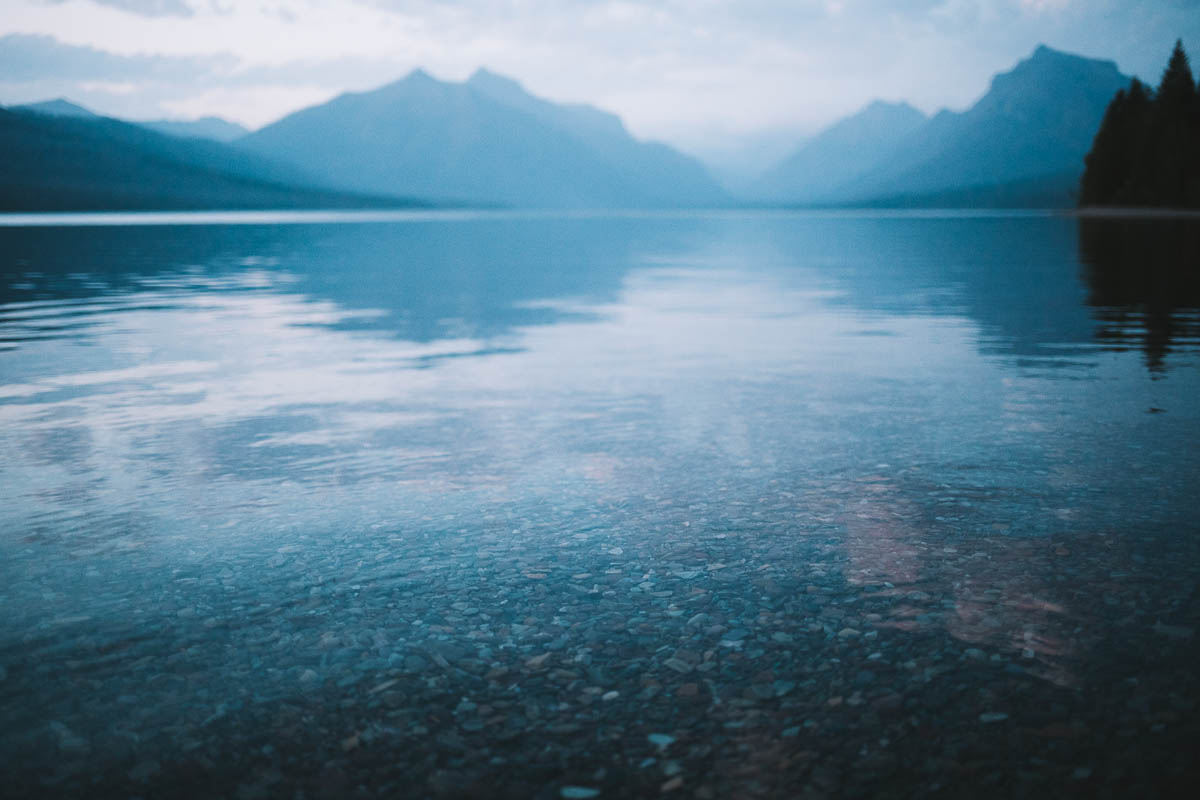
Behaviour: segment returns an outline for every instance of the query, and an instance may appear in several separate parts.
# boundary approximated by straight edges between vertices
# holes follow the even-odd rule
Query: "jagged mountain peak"
[[[434,83],[441,82],[421,67],[417,67],[410,71],[405,77],[401,79],[401,82],[418,83]]]
[[[493,71],[481,66],[475,70],[465,83],[469,85],[478,87],[501,88],[510,91],[517,91],[523,93],[528,93],[520,82],[512,78]]]
[[[447,85],[422,68],[418,67],[403,76],[381,86],[363,91],[348,91],[339,95],[337,99],[369,97],[401,93],[415,89],[438,87]]]
[[[1106,85],[1122,77],[1116,63],[1110,60],[1094,59],[1057,50],[1040,44],[1029,57],[1022,60],[1009,70],[998,74],[992,79],[988,94],[1019,94],[1042,95],[1049,91],[1061,91],[1062,87],[1083,83],[1090,84],[1102,83]]]
[[[1096,59],[1056,49],[1044,44],[1038,44],[1028,58],[1019,62],[1018,67],[1024,64],[1086,64],[1109,65],[1116,69],[1115,62],[1105,59]]]
[[[880,99],[876,99],[863,108],[859,113],[870,113],[875,114],[897,112],[915,112],[919,114],[922,113],[910,104],[904,101],[888,101]]]

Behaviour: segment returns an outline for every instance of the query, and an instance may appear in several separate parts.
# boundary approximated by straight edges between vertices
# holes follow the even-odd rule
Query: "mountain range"
[[[908,136],[929,121],[924,114],[906,103],[890,103],[875,101],[856,114],[841,120],[822,131],[761,177],[747,192],[754,198],[769,201],[799,203],[820,201],[824,198],[835,196],[842,185],[880,163]]]
[[[273,161],[218,142],[163,134],[142,126],[100,116],[0,109],[0,211],[316,208],[336,208],[403,205],[407,202],[396,197],[378,198],[332,190],[294,166]]]
[[[195,138],[227,143],[237,140],[248,134],[249,130],[243,126],[215,116],[207,116],[192,120],[160,120],[142,121],[137,124],[162,133],[182,138]]]
[[[207,139],[220,142],[231,142],[248,134],[249,130],[243,126],[215,116],[207,116],[192,120],[155,120],[139,121],[134,123],[175,137],[188,138]],[[47,116],[88,119],[96,119],[102,116],[86,108],[63,98],[15,106],[9,110],[35,113]]]
[[[664,145],[636,141],[616,116],[585,105],[556,104],[531,96],[518,83],[482,69],[463,83],[442,82],[418,69],[403,79],[369,92],[344,94],[323,105],[301,110],[238,141],[247,151],[304,164],[329,185],[353,191],[381,193],[397,192],[442,201],[529,207],[709,206],[729,203],[729,198],[698,162]]]
[[[1084,158],[1110,98],[1131,81],[1112,64],[1040,47],[1010,71],[996,76],[982,99],[963,112],[942,111],[930,118],[906,103],[875,102],[801,144],[786,158],[731,197],[698,161],[663,144],[635,140],[617,116],[588,105],[555,103],[532,95],[517,82],[482,69],[463,82],[441,81],[420,70],[372,91],[343,94],[326,103],[298,111],[253,133],[223,120],[125,122],[97,115],[62,98],[0,111],[0,191],[4,208],[149,208],[353,206],[424,203],[546,208],[711,207],[743,204],[868,206],[941,205],[1072,206]]]
[[[1116,92],[1131,82],[1112,62],[1079,57],[1042,46],[1010,71],[996,76],[984,96],[964,112],[943,111],[925,120],[912,107],[875,104],[824,131],[760,179],[754,190],[756,200],[801,204],[865,205],[920,205],[937,204],[1004,205],[1051,204],[1072,207],[1084,159],[1107,106]]]

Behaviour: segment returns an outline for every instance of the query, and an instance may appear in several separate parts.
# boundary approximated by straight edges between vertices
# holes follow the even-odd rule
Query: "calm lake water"
[[[1200,529],[1200,222],[1099,221],[1032,215],[774,214],[551,216],[416,213],[401,216],[141,218],[139,224],[0,225],[0,746],[10,787],[31,796],[341,796],[379,794],[580,797],[677,792],[684,796],[992,795],[1169,793],[1195,778]]]

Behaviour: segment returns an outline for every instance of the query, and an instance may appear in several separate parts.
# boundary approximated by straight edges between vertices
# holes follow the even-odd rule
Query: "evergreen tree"
[[[1092,149],[1086,157],[1080,197],[1081,205],[1103,205],[1116,203],[1137,190],[1131,183],[1135,179],[1134,166],[1151,97],[1146,86],[1134,78],[1128,91],[1120,90],[1109,105],[1093,143]]]
[[[1135,78],[1132,82],[1126,107],[1126,113],[1122,121],[1121,160],[1122,167],[1121,182],[1105,202],[1112,205],[1131,206],[1156,205],[1155,199],[1159,192],[1156,181],[1157,166],[1160,156],[1155,146],[1156,139],[1153,129],[1153,120],[1156,98],[1151,88]]]
[[[1200,95],[1181,41],[1177,40],[1156,93],[1134,78],[1129,89],[1118,92],[1110,104],[1086,158],[1080,193],[1080,205],[1137,205],[1200,208]]]
[[[1161,80],[1156,96],[1160,110],[1164,113],[1186,117],[1193,113],[1196,96],[1196,89],[1188,57],[1183,48],[1181,40],[1177,40]]]
[[[1190,162],[1190,178],[1188,188],[1189,202],[1187,207],[1200,209],[1200,76],[1197,76],[1198,85],[1193,87],[1190,131],[1190,142],[1186,149]]]
[[[1196,132],[1195,108],[1196,90],[1188,59],[1181,41],[1177,41],[1162,77],[1156,94],[1149,138],[1146,144],[1153,193],[1152,204],[1173,207],[1186,207],[1192,204],[1191,186],[1196,168],[1193,143]]]

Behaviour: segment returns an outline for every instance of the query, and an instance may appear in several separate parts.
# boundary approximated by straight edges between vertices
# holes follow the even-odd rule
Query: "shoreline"
[[[308,224],[437,221],[462,221],[486,219],[590,219],[644,217],[665,218],[698,217],[789,216],[819,218],[974,218],[1059,217],[1085,219],[1147,219],[1200,220],[1200,209],[1133,208],[1129,207],[1049,208],[966,208],[944,207],[912,208],[777,208],[758,207],[623,209],[528,209],[410,207],[391,209],[354,209],[171,210],[155,211],[137,210],[0,212],[0,228],[36,227],[257,224]]]

